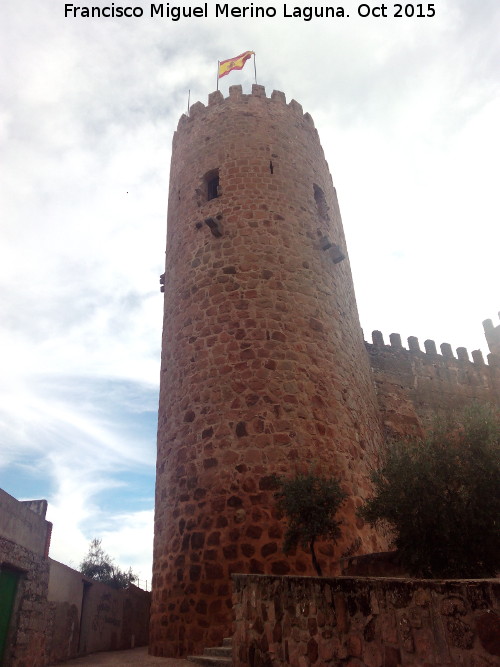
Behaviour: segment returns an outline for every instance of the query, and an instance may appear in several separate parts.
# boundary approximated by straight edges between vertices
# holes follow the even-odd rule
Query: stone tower
[[[251,95],[242,94],[241,86],[232,86],[227,100],[218,92],[210,94],[207,108],[198,101],[180,121],[173,140],[169,199],[157,470],[153,592],[150,649],[154,655],[175,656],[220,643],[231,627],[231,573],[314,574],[309,555],[301,550],[287,558],[282,553],[283,525],[276,516],[269,475],[276,473],[290,476],[313,465],[322,473],[339,475],[349,496],[343,508],[343,537],[339,545],[321,544],[318,551],[326,574],[335,574],[335,563],[345,550],[361,554],[379,550],[387,545],[354,515],[368,491],[368,469],[375,464],[381,439],[374,390],[356,307],[353,285],[336,194],[313,121],[294,99],[287,105],[284,94],[276,91],[267,99],[263,86],[253,85]]]

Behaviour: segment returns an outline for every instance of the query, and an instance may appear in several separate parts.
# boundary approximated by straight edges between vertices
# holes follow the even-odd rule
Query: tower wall
[[[287,557],[282,554],[283,524],[276,515],[270,477],[274,473],[290,476],[314,466],[321,473],[338,475],[349,497],[341,509],[343,535],[339,545],[319,544],[319,558],[326,574],[334,574],[338,558],[346,552],[366,553],[382,549],[387,545],[354,515],[369,489],[368,470],[375,465],[381,438],[374,390],[360,326],[336,193],[312,119],[295,100],[287,104],[282,92],[266,98],[263,86],[253,86],[252,95],[243,95],[239,86],[233,86],[227,99],[213,92],[207,107],[197,102],[180,121],[173,142],[170,182],[159,417],[152,617],[150,650],[156,655],[182,655],[219,642],[231,629],[230,573],[314,574],[308,554],[301,550]],[[218,196],[209,200],[219,177]]]

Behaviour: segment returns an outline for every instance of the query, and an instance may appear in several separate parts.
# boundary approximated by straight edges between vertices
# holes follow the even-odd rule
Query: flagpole
[[[219,90],[218,86],[219,78],[219,74],[220,62],[218,59],[217,72],[217,86],[216,90],[218,91]]]
[[[254,54],[254,67],[255,83],[257,84],[256,66],[255,57],[255,51]]]
[[[190,105],[190,88],[188,91],[188,99],[187,114],[189,117]]]

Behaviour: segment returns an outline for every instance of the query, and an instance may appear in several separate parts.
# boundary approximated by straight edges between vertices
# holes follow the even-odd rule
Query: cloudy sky
[[[276,11],[276,18],[215,18],[215,3],[209,1],[209,18],[171,19],[150,16],[150,4],[136,0],[144,16],[132,18],[65,18],[63,0],[4,0],[0,12],[1,51],[5,65],[1,72],[0,135],[2,158],[0,244],[0,486],[19,499],[46,497],[54,526],[51,557],[77,567],[93,537],[102,537],[104,548],[124,567],[133,566],[143,581],[150,580],[157,401],[162,310],[158,279],[163,270],[171,137],[191,91],[191,102],[206,99],[215,86],[217,62],[251,48],[256,52],[258,82],[298,100],[315,119],[340,199],[362,326],[368,339],[373,329],[426,339],[487,351],[481,321],[496,317],[500,307],[498,259],[499,233],[500,3],[496,0],[444,0],[416,6],[436,16],[393,18],[395,4],[386,4],[388,17],[359,17],[357,1],[344,1],[345,18],[284,18],[282,2],[264,2]],[[249,93],[254,71],[250,64],[220,81],[222,92],[240,82]],[[288,12],[305,3],[288,3]]]

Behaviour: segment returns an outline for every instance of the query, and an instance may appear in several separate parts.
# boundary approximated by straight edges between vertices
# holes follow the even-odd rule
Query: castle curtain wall
[[[420,436],[437,416],[459,410],[475,402],[500,407],[500,356],[489,354],[486,364],[480,351],[472,351],[472,359],[464,348],[458,348],[456,357],[449,344],[441,344],[439,350],[433,340],[426,340],[422,349],[414,336],[408,339],[408,349],[403,346],[399,335],[391,333],[389,345],[385,345],[381,332],[373,332],[372,343],[366,345],[377,395],[380,413],[386,434],[391,437]]]

